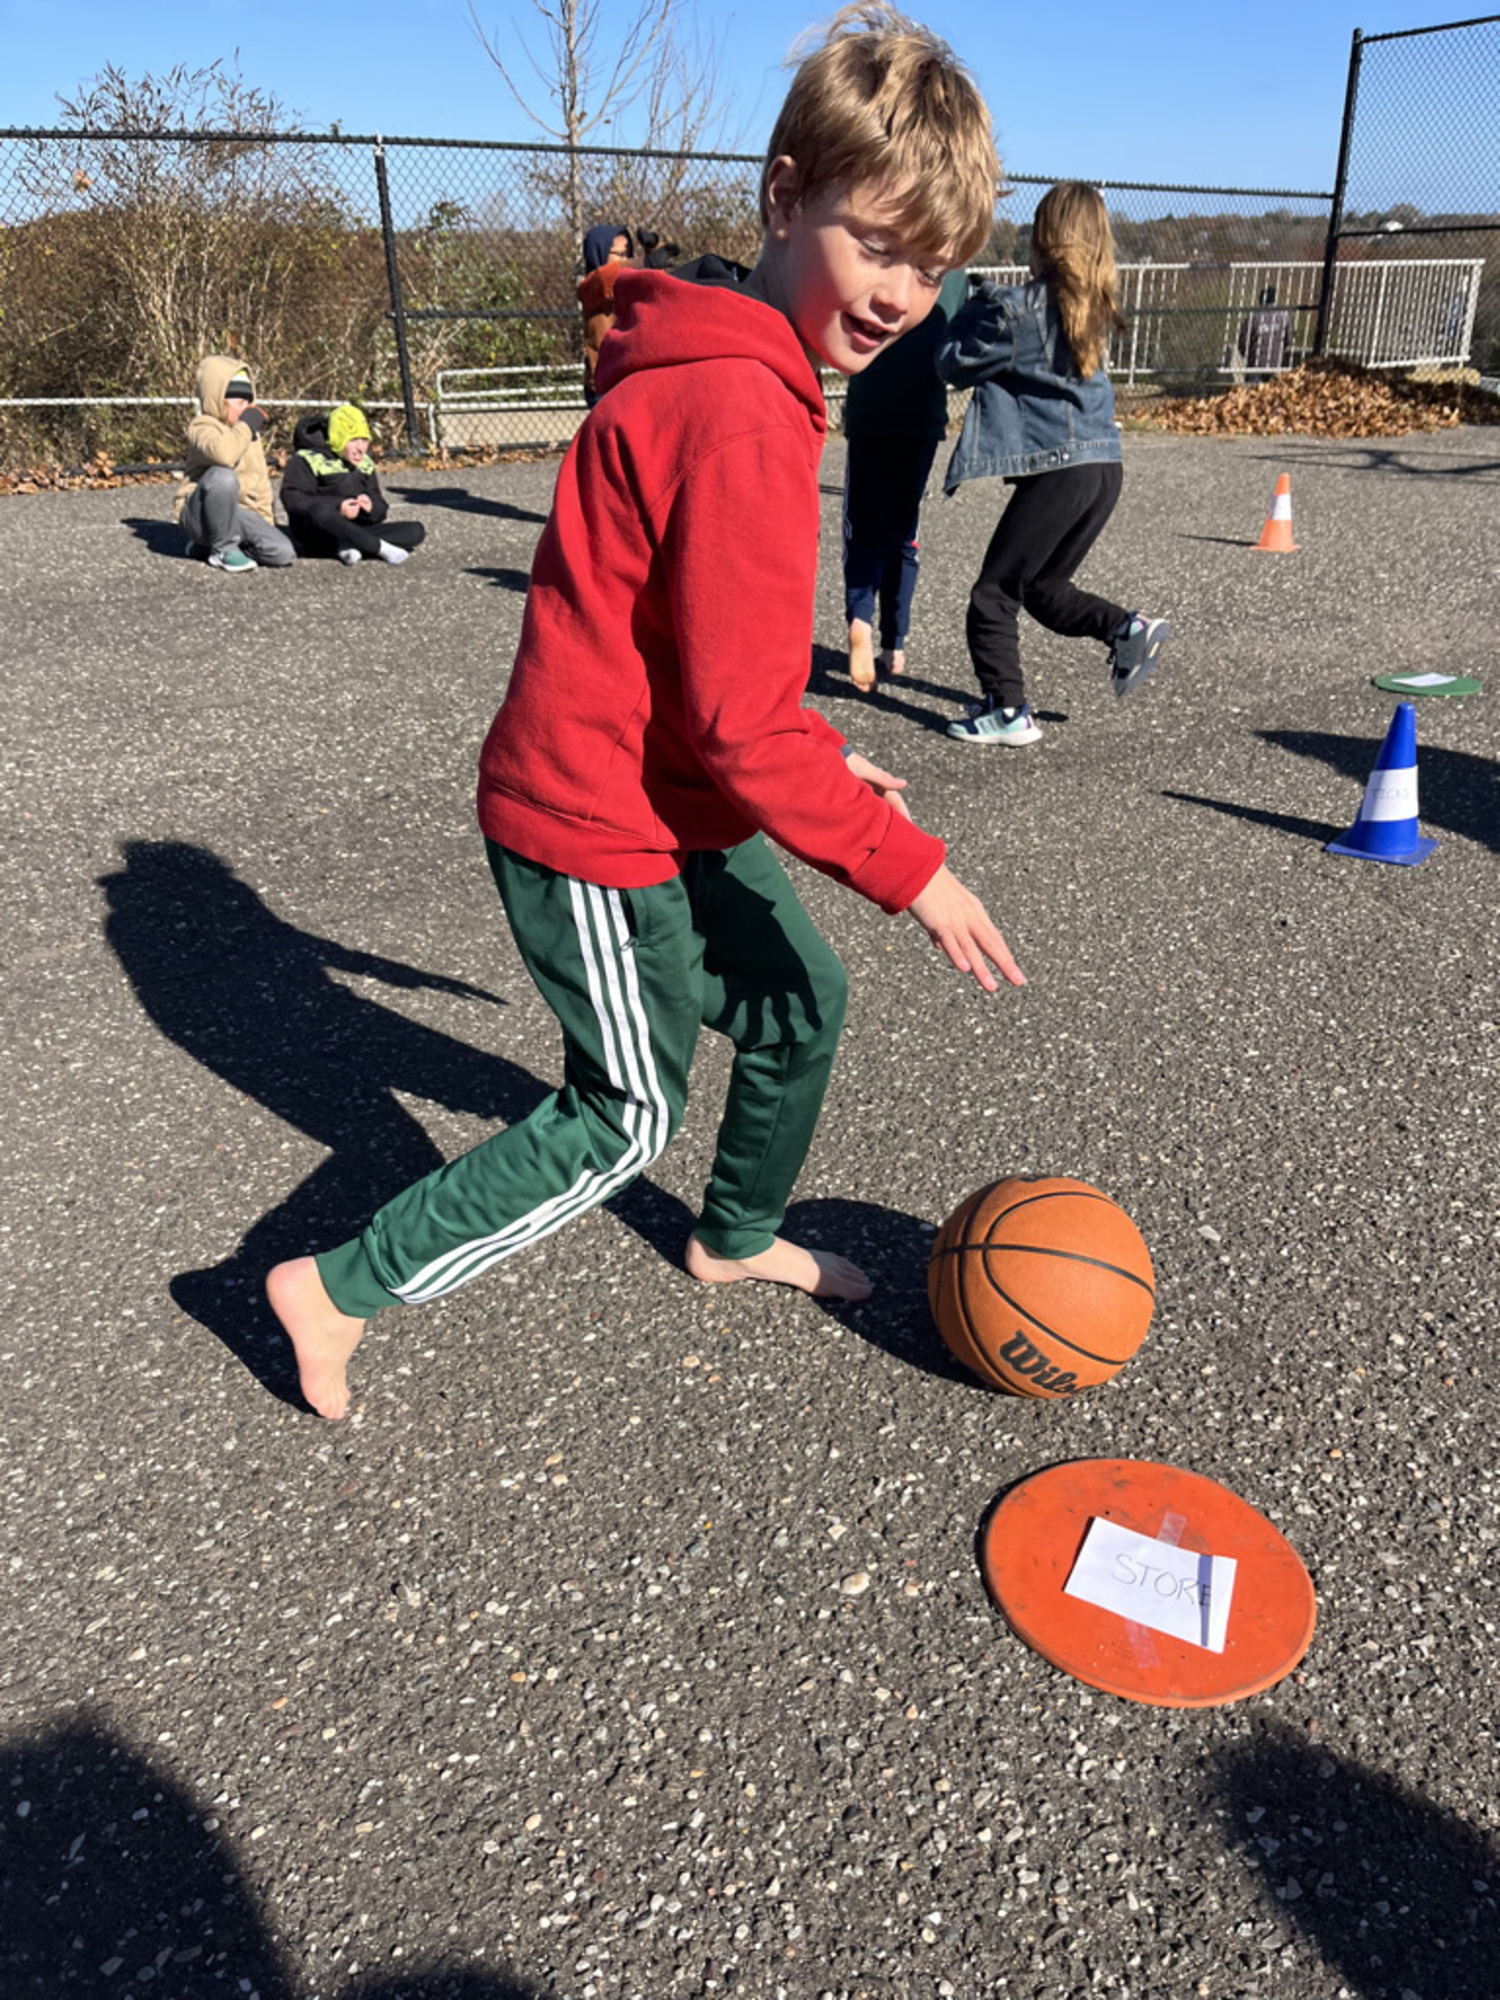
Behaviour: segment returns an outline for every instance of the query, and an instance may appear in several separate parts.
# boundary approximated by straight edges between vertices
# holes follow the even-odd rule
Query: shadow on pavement
[[[204,560],[190,545],[184,531],[175,521],[126,516],[122,522],[153,555],[193,562]]]
[[[1223,1747],[1203,1768],[1204,1802],[1228,1808],[1233,1850],[1262,1883],[1268,1913],[1280,1928],[1296,1926],[1364,2000],[1392,2000],[1409,1993],[1423,2000],[1473,2000],[1496,1991],[1496,1955],[1500,1950],[1500,1854],[1472,1826],[1380,1772],[1334,1755],[1283,1726],[1271,1724],[1246,1741]]]
[[[1254,453],[1251,457],[1282,467],[1286,463],[1311,463],[1326,471],[1385,471],[1418,478],[1464,478],[1500,474],[1500,459],[1473,461],[1446,456],[1428,464],[1411,464],[1402,450],[1350,443],[1341,447],[1309,441],[1290,442],[1273,452]]]
[[[227,1083],[330,1152],[284,1202],[253,1224],[235,1254],[215,1269],[180,1274],[170,1286],[176,1303],[213,1331],[272,1392],[301,1407],[289,1351],[260,1292],[265,1272],[275,1261],[345,1241],[385,1201],[444,1160],[422,1126],[395,1099],[396,1090],[488,1120],[512,1123],[526,1115],[548,1091],[528,1070],[500,1056],[421,1025],[339,984],[335,972],[502,1006],[505,1002],[477,987],[319,938],[280,918],[210,850],[182,843],[136,840],[122,845],[123,869],[100,879],[110,901],[105,934],[145,1010],[163,1034]]]
[[[493,585],[513,591],[524,596],[530,588],[530,573],[503,567],[473,567],[466,570],[466,574],[488,581]]]
[[[864,1340],[901,1362],[941,1380],[962,1383],[982,1392],[982,1385],[951,1356],[933,1321],[927,1299],[926,1271],[935,1228],[915,1216],[880,1205],[841,1197],[794,1202],[786,1215],[785,1234],[794,1241],[847,1256],[871,1277],[876,1289],[870,1300],[858,1305],[822,1302]]]
[[[4,1886],[0,1987],[9,2000],[120,1999],[149,1990],[168,2000],[218,2000],[218,1996],[255,1994],[259,2000],[296,2000],[315,1986],[323,2000],[548,2000],[548,1990],[504,1971],[436,1969],[345,1981],[323,1961],[315,1983],[302,1978],[276,1939],[271,1914],[239,1870],[233,1843],[220,1832],[212,1811],[98,1724],[86,1718],[9,1748],[0,1757],[0,1786],[8,1803],[0,1821],[0,1879]],[[281,1873],[296,1859],[285,1854]]]
[[[495,518],[546,525],[547,515],[503,501],[474,494],[461,487],[437,488],[416,485],[408,486],[387,483],[387,490],[423,506],[431,506]]]
[[[1418,722],[1419,819],[1430,827],[1441,828],[1500,853],[1500,764],[1489,758],[1454,749],[1421,746]],[[1262,730],[1255,733],[1268,744],[1323,763],[1364,785],[1370,777],[1385,738],[1346,737],[1320,732]]]
[[[1262,826],[1322,845],[1341,837],[1347,830],[1347,824],[1337,825],[1257,808],[1243,807],[1224,801],[1173,791],[1164,791],[1161,796],[1172,801],[1191,804],[1248,823]]]
[[[882,678],[868,695],[859,692],[849,680],[846,655],[823,644],[813,644],[808,692],[822,701],[839,701],[905,718],[930,731],[941,733],[952,718],[903,697],[909,695],[928,695],[947,703],[957,703],[966,698],[952,689],[907,673],[895,678]]]

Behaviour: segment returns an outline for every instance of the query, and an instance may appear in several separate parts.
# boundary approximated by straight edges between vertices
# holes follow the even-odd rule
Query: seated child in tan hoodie
[[[258,566],[279,567],[293,563],[296,552],[290,539],[275,525],[271,482],[260,435],[267,416],[257,405],[247,365],[232,356],[212,355],[200,362],[195,383],[200,410],[189,424],[184,478],[176,494],[176,517],[191,541],[206,548],[210,565],[231,574],[248,574]]]

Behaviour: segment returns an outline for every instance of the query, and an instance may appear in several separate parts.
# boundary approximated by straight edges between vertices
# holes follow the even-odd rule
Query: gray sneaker
[[[1132,614],[1125,632],[1116,636],[1111,647],[1110,659],[1114,693],[1118,698],[1130,693],[1154,672],[1170,632],[1169,621]]]
[[[211,552],[208,558],[209,565],[230,574],[241,574],[253,572],[258,566],[238,545],[229,545],[220,550]]]
[[[1029,703],[1016,708],[1003,708],[989,695],[970,707],[967,716],[948,724],[946,734],[952,739],[978,744],[1017,747],[1038,743],[1044,734],[1031,717]]]

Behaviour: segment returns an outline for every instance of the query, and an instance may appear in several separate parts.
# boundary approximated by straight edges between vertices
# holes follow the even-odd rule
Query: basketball
[[[929,1300],[938,1328],[954,1356],[987,1383],[1015,1394],[1055,1400],[1110,1378],[1133,1356],[1147,1332],[1154,1306],[1154,1275],[1150,1254],[1134,1222],[1108,1196],[1084,1181],[1051,1177],[1012,1177],[984,1187],[965,1200],[941,1228],[927,1266]]]

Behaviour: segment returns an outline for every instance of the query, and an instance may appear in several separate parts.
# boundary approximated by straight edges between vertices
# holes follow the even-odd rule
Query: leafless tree
[[[719,52],[716,40],[700,33],[690,0],[638,0],[620,36],[612,42],[606,38],[602,0],[528,0],[544,27],[545,57],[534,54],[517,31],[513,40],[520,57],[503,50],[498,30],[485,30],[473,0],[467,0],[476,35],[518,107],[536,128],[568,149],[557,187],[574,247],[582,237],[589,202],[613,202],[624,208],[655,205],[675,193],[681,179],[681,163],[609,161],[600,175],[579,148],[619,139],[626,114],[637,108],[637,145],[685,154],[722,135],[728,105],[718,89]],[[532,75],[529,81],[520,67],[521,58]]]

